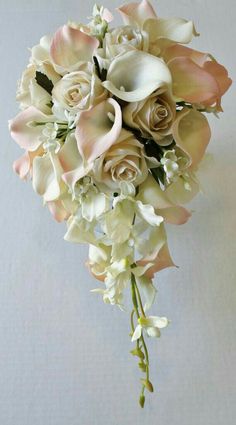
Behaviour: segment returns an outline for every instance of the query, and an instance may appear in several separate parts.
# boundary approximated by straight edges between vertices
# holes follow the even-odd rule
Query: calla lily
[[[211,136],[211,132],[209,124],[206,117],[201,113],[193,109],[184,108],[183,110],[177,113],[177,117],[172,130],[174,139],[177,145],[187,154],[190,159],[191,168],[195,168],[204,156],[205,152],[210,140]]]
[[[165,40],[172,43],[180,43],[185,44],[190,43],[193,37],[194,36],[198,35],[195,29],[194,25],[192,21],[188,21],[184,19],[179,18],[163,19],[157,18],[155,19],[149,19],[144,22],[143,28],[149,35],[150,39],[150,43],[157,43]]]
[[[185,179],[187,178],[180,177],[174,182],[169,185],[166,189],[165,192],[169,199],[173,202],[177,204],[184,204],[182,205],[189,203],[196,196],[200,189],[198,181],[190,173],[187,180]],[[187,184],[187,188],[186,190],[186,186]]]
[[[32,182],[34,190],[40,195],[43,196],[44,202],[53,201],[58,199],[62,191],[63,183],[61,180],[61,176],[63,171],[59,161],[56,155],[52,153],[48,153],[41,157],[36,157],[33,162],[33,175]]]
[[[163,60],[147,53],[135,50],[136,51],[129,51],[114,58],[108,70],[107,79],[103,84],[105,88],[118,98],[128,102],[134,102],[142,100],[161,87],[170,85],[172,80],[170,72]]]
[[[36,156],[41,156],[44,152],[42,148],[40,146],[39,149],[33,152],[27,152],[27,151],[18,159],[13,163],[13,170],[18,174],[20,178],[24,180],[30,177],[31,177],[32,167],[33,161]]]
[[[55,34],[53,38],[50,50],[51,57],[57,71],[63,74],[67,72],[71,72],[76,70],[78,66],[82,62],[87,62],[91,61],[95,50],[99,47],[99,41],[95,38],[77,29],[67,25],[63,25]]]
[[[165,191],[162,190],[153,177],[149,175],[145,182],[140,185],[138,197],[144,204],[151,204],[154,208],[157,214],[160,214],[164,219],[168,223],[180,225],[186,223],[191,216],[191,213],[181,206],[180,206],[169,199]]]
[[[63,193],[59,200],[52,201],[48,201],[47,204],[49,210],[54,218],[57,222],[62,222],[68,219],[76,210],[78,206],[78,204],[74,201],[72,201],[70,194],[67,193]]]
[[[62,176],[63,181],[74,191],[75,184],[90,171],[92,165],[85,167],[84,162],[79,152],[74,131],[68,135],[64,144],[60,150],[58,155],[59,160],[64,172]]]
[[[81,113],[78,119],[76,127],[76,137],[79,151],[81,155],[86,161],[90,162],[96,159],[111,147],[117,140],[120,134],[122,126],[122,118],[121,109],[118,103],[114,99],[110,98],[87,111]]]
[[[27,150],[32,152],[37,150],[42,143],[41,137],[42,135],[42,128],[41,124],[53,121],[52,116],[46,115],[37,109],[35,107],[31,106],[18,114],[14,119],[9,122],[9,127],[12,138],[16,141],[20,147]]]
[[[132,25],[136,24],[140,26],[142,26],[143,22],[148,19],[151,18],[155,18],[156,14],[153,8],[150,3],[146,0],[142,0],[141,2],[128,3],[118,8],[118,10],[123,18],[123,22],[127,25]]]
[[[208,54],[204,53],[182,46],[175,45],[166,49],[164,53],[164,58],[168,63],[173,79],[173,94],[179,99],[192,103],[197,103],[207,107],[216,103],[219,111],[221,110],[220,101],[221,103],[221,98],[228,89],[232,83],[232,81],[228,76],[227,70],[213,59],[212,61]]]
[[[141,266],[145,266],[145,265],[150,263],[150,261],[153,265],[146,271],[145,276],[149,279],[153,279],[156,273],[166,268],[172,267],[176,267],[171,257],[167,243],[165,243],[163,247],[157,252],[155,256],[150,256],[143,259],[139,260],[137,264]]]

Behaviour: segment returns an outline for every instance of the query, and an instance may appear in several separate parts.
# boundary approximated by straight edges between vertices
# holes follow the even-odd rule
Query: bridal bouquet
[[[227,71],[208,53],[203,53],[184,46],[198,35],[192,22],[178,18],[163,19],[158,17],[148,0],[137,3],[129,3],[118,9],[124,24],[116,28],[111,28],[112,14],[104,7],[94,6],[93,15],[87,25],[71,21],[57,30],[53,36],[45,36],[32,49],[29,63],[18,85],[17,96],[21,111],[9,124],[12,137],[25,152],[14,164],[14,169],[21,179],[31,179],[34,190],[43,197],[43,202],[57,221],[67,223],[66,241],[89,244],[88,268],[99,283],[94,292],[101,294],[105,303],[118,305],[122,310],[124,292],[129,293],[132,301],[131,322],[131,340],[135,344],[131,353],[136,356],[142,373],[140,403],[143,408],[145,401],[145,390],[153,392],[146,337],[160,337],[161,330],[169,324],[167,317],[159,317],[148,313],[157,294],[152,280],[158,271],[174,265],[168,248],[165,223],[180,225],[185,223],[192,215],[183,205],[190,201],[200,190],[196,173],[210,140],[211,132],[205,113],[212,113],[216,115],[222,111],[221,98],[231,84]]]

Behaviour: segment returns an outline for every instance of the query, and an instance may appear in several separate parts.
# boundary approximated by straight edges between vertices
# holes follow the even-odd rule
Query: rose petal
[[[42,125],[36,125],[33,123],[45,123],[54,121],[52,117],[44,114],[33,106],[31,106],[18,114],[15,118],[9,121],[9,127],[12,138],[18,143],[20,147],[29,151],[33,151],[37,150],[42,143],[40,139],[42,135]]]
[[[89,162],[93,161],[110,148],[112,144],[116,142],[120,134],[122,125],[122,118],[121,109],[118,103],[114,99],[110,98],[87,111],[81,113],[77,122],[76,131],[76,137],[79,151],[83,158]]]
[[[219,87],[214,77],[205,70],[192,61],[189,57],[179,57],[170,61],[168,65],[172,75],[173,81],[173,94],[179,99],[184,100],[191,103],[201,103],[206,102],[210,100],[219,98],[220,93]]]
[[[164,61],[150,54],[140,51],[129,51],[115,58],[112,62],[108,70],[107,79],[103,84],[112,94],[125,101],[130,102],[140,101],[148,96],[157,89],[163,86],[170,85],[171,83],[171,75],[168,68],[164,62]]]
[[[143,22],[149,18],[153,18],[157,16],[153,8],[150,3],[146,0],[141,0],[143,1],[136,3],[137,2],[125,4],[117,9],[120,13],[122,17],[125,24],[128,25],[138,24],[138,25],[142,26]]]
[[[191,163],[192,168],[196,167],[203,157],[210,140],[211,136],[211,132],[209,124],[206,117],[201,113],[195,110],[191,109],[184,108],[182,111],[177,113],[177,117],[172,129],[174,139],[177,145],[189,156]]]
[[[93,54],[95,49],[99,47],[99,43],[97,39],[83,32],[78,29],[73,28],[67,25],[65,25],[57,30],[53,38],[50,50],[51,57],[53,61],[56,66],[56,70],[63,73],[67,71],[75,71],[79,63],[91,61]]]

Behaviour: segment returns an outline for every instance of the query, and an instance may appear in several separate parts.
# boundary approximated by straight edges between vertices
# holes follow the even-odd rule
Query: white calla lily
[[[114,58],[108,70],[107,76],[107,80],[103,82],[103,86],[114,95],[120,99],[129,102],[134,102],[142,100],[159,88],[165,86],[170,86],[172,81],[171,74],[167,66],[162,59],[156,57],[141,51],[136,50],[132,51],[129,51]]]
[[[47,202],[56,200],[60,195],[65,186],[61,179],[63,171],[57,156],[53,153],[48,152],[48,153],[41,157],[35,157],[33,161],[33,175],[32,182],[34,190],[40,195],[43,196],[44,201]]]

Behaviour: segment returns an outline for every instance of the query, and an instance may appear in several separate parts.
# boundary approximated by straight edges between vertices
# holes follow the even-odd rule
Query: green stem
[[[143,306],[141,297],[140,292],[138,288],[136,281],[135,283],[135,287],[137,295],[139,305],[141,312],[144,318],[145,317],[146,317]]]
[[[136,314],[137,320],[140,318],[139,308],[140,308],[142,316],[146,318],[142,302],[140,293],[136,282],[135,276],[132,272],[131,277],[131,287],[132,299],[134,308],[131,314],[131,324],[133,332],[134,330],[134,314]],[[142,332],[141,336],[140,337],[137,341],[137,345],[141,350],[140,344],[141,342],[144,352],[146,367],[146,382],[149,383],[149,356],[147,348],[144,337]],[[143,407],[145,399],[144,395],[145,389],[145,385],[142,385],[140,400],[144,398],[143,404],[142,402],[141,405]]]

